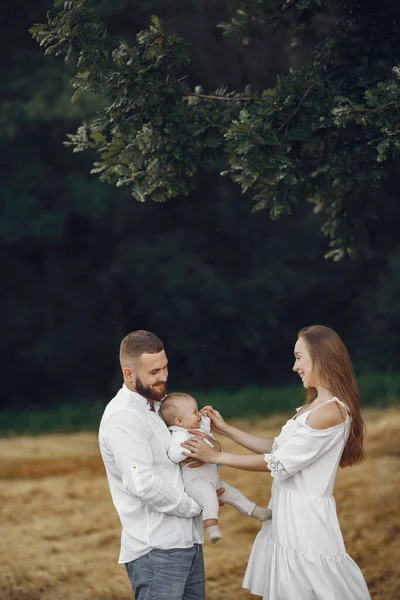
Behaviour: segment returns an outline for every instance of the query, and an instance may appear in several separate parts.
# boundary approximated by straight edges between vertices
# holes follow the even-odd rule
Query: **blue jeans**
[[[154,549],[140,558],[125,564],[135,595],[135,600],[205,600],[205,584],[204,565],[202,548],[201,544],[195,544],[192,548],[180,549]]]

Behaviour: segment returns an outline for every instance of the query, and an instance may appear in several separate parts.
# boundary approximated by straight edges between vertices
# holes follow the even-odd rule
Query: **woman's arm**
[[[248,471],[269,471],[265,460],[263,455],[238,455],[221,452],[218,458],[218,464],[230,467]]]
[[[246,448],[256,453],[261,454],[270,453],[272,448],[273,442],[274,440],[271,438],[266,438],[245,432],[235,427],[231,426],[228,437],[233,441]]]
[[[239,469],[250,471],[269,471],[263,455],[245,456],[226,453],[217,451],[206,444],[201,438],[197,437],[182,443],[183,448],[190,451],[190,456],[206,463],[217,464]],[[189,452],[187,454],[189,457]]]
[[[273,439],[268,439],[245,432],[236,427],[229,425],[223,418],[219,412],[209,407],[204,407],[204,414],[210,418],[212,426],[212,429],[215,433],[224,435],[240,445],[256,453],[261,454],[268,453],[272,450]]]

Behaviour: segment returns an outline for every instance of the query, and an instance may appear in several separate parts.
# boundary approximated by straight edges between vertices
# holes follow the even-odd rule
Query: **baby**
[[[218,466],[213,464],[205,464],[200,467],[192,468],[186,463],[180,465],[186,493],[195,500],[202,508],[202,518],[210,543],[216,543],[223,537],[218,526],[218,516],[219,504],[216,492],[219,488],[225,488],[225,492],[218,499],[224,503],[232,505],[241,513],[253,517],[262,522],[271,518],[271,510],[258,506],[247,498],[237,489],[219,479]],[[172,393],[167,395],[161,403],[160,414],[171,432],[171,438],[168,454],[171,461],[179,464],[187,458],[182,452],[186,450],[180,445],[192,436],[187,429],[198,429],[212,437],[209,417],[203,416],[199,410],[195,399],[186,393]],[[203,440],[207,443],[212,444],[207,440]]]

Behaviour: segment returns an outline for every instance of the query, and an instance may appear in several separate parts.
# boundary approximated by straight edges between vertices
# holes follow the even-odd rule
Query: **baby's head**
[[[185,393],[178,393],[177,392],[166,395],[161,404],[160,411],[161,416],[167,425],[170,426],[176,425],[188,429],[195,429],[199,428],[201,419],[201,414],[198,410],[197,401],[192,397]]]

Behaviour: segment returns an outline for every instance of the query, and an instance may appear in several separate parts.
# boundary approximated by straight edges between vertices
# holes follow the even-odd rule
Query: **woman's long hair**
[[[365,458],[363,444],[365,426],[360,411],[360,393],[356,382],[353,368],[348,351],[340,337],[331,329],[324,326],[315,325],[300,329],[298,337],[304,339],[312,360],[313,366],[322,385],[336,397],[347,405],[351,414],[351,431],[340,461],[340,467],[352,466]],[[307,389],[307,394],[304,406],[310,404],[317,396],[317,389],[313,387]]]

